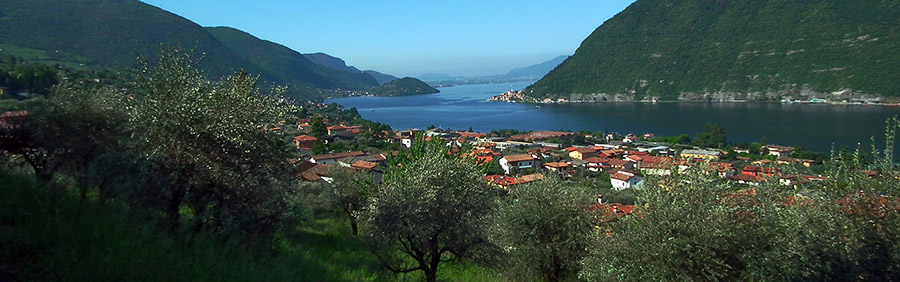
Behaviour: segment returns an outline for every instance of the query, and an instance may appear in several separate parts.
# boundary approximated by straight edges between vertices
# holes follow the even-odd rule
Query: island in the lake
[[[378,96],[399,96],[418,95],[439,93],[439,90],[418,79],[410,77],[406,77],[398,79],[386,83],[367,92],[371,95]]]

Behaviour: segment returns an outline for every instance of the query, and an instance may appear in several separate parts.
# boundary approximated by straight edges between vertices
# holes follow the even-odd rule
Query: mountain
[[[74,67],[101,67],[122,68],[133,66],[136,55],[153,56],[163,43],[206,52],[200,67],[213,76],[221,76],[243,67],[248,72],[269,75],[251,63],[233,53],[215,39],[200,26],[184,18],[136,0],[74,0],[70,1],[48,0],[0,0],[0,55],[20,56],[31,62],[60,63]]]
[[[346,65],[346,62],[339,58],[323,53],[312,53],[310,54],[302,54],[312,62],[319,65],[324,66],[330,69],[346,72],[355,73],[359,73],[361,72],[367,74],[376,80],[379,86],[387,82],[398,79],[397,77],[372,70],[361,71],[355,67]]]
[[[308,85],[318,88],[334,89],[364,90],[379,86],[378,82],[369,75],[359,72],[350,72],[333,69],[310,61],[307,56],[279,44],[268,41],[262,40],[242,31],[227,27],[213,27],[205,29],[225,46],[239,56],[252,62],[268,72],[274,74],[281,82],[290,82]]]
[[[900,61],[897,56],[900,37],[900,3],[895,0],[875,0],[862,2],[839,0],[796,1],[776,0],[692,0],[672,1],[638,0],[617,15],[605,22],[584,40],[573,56],[525,91],[531,97],[568,97],[586,100],[621,100],[658,98],[665,100],[771,100],[789,96],[797,98],[821,97],[845,99],[851,96],[869,95],[900,96]]]
[[[311,88],[355,90],[368,90],[380,84],[369,75],[360,72],[352,73],[333,70],[311,62],[301,54],[278,44],[259,39],[239,30],[224,27],[204,28],[182,17],[136,0],[30,0],[26,1],[0,0],[0,56],[18,56],[31,63],[61,64],[78,69],[96,69],[103,68],[122,70],[133,66],[136,55],[153,60],[154,54],[163,46],[174,46],[193,50],[198,57],[203,57],[198,67],[214,78],[229,74],[239,70],[260,75],[266,81],[290,86],[294,90],[300,89],[304,93],[312,93]]]
[[[374,78],[375,78],[378,83],[383,85],[385,83],[398,79],[398,78],[392,75],[384,74],[377,71],[371,70],[365,70],[363,72],[368,74]]]
[[[424,82],[418,79],[410,77],[406,77],[388,82],[379,87],[369,91],[369,93],[378,96],[403,96],[439,93],[440,91]]]
[[[324,53],[311,53],[309,54],[303,54],[307,59],[316,64],[324,66],[330,69],[348,72],[358,73],[362,71],[354,67],[346,65],[345,61],[339,58],[328,55]]]
[[[453,85],[476,84],[496,83],[529,80],[535,80],[540,79],[565,60],[570,56],[560,56],[548,61],[538,64],[520,68],[513,69],[505,74],[489,75],[473,77],[458,76],[454,76],[438,73],[430,73],[417,76],[417,78],[435,85]]]
[[[563,56],[559,56],[550,60],[546,62],[526,67],[513,69],[506,74],[501,76],[510,79],[537,79],[541,78],[551,71],[567,59],[570,57],[565,55]]]

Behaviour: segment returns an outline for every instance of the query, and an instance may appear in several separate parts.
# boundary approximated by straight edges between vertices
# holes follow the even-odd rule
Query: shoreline
[[[531,97],[525,96],[523,91],[509,91],[498,95],[490,97],[488,101],[495,102],[503,102],[529,104],[595,104],[618,103],[649,103],[653,104],[658,103],[747,103],[778,104],[794,104],[817,105],[847,105],[870,106],[882,106],[895,107],[900,106],[900,100],[892,97],[888,98],[892,103],[885,103],[878,100],[854,101],[849,101],[845,100],[835,101],[824,99],[796,100],[787,100],[783,99],[778,101],[768,100],[714,100],[710,99],[704,100],[660,100],[656,99],[628,100],[622,100],[616,99],[609,101],[585,100],[570,100],[566,98],[559,98],[555,99],[549,98],[545,98],[541,100]]]

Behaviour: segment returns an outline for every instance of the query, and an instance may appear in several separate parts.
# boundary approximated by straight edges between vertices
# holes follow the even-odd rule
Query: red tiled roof
[[[736,181],[755,182],[761,182],[765,181],[765,178],[757,176],[742,174],[738,174],[730,177],[728,178]]]
[[[564,162],[552,162],[544,164],[546,167],[555,168],[565,168],[569,166],[569,164]]]
[[[376,163],[364,161],[357,161],[351,165],[351,167],[356,168],[364,169],[367,170],[371,170],[375,168],[378,164]]]
[[[633,151],[627,151],[626,154],[629,155],[644,156],[648,156],[651,155],[647,152]]]
[[[645,161],[641,163],[640,168],[643,169],[671,169],[673,166],[673,162],[649,162],[645,160]]]
[[[743,172],[754,173],[775,174],[779,172],[774,168],[768,167],[746,166],[745,166],[742,170]]]
[[[630,162],[628,161],[616,159],[609,159],[608,164],[612,166],[623,167]]]
[[[633,178],[634,178],[634,176],[618,172],[609,176],[611,177],[609,178],[623,181],[627,181]]]
[[[334,126],[330,126],[326,128],[329,130],[343,130],[348,129],[350,128],[340,125],[336,125]]]
[[[300,172],[300,176],[303,180],[308,181],[320,181],[323,179],[318,175],[316,174],[311,171],[305,171],[301,173]]]
[[[584,162],[589,163],[608,163],[610,159],[606,158],[596,157],[593,157],[583,160]]]
[[[294,141],[304,142],[305,141],[314,141],[318,140],[317,138],[307,135],[302,135],[294,137]]]
[[[362,156],[367,155],[363,152],[361,151],[358,151],[354,152],[336,153],[330,154],[316,155],[311,157],[312,159],[319,160],[323,160],[336,159],[350,157]]]
[[[519,155],[515,155],[505,156],[508,162],[515,162],[530,161],[535,159],[529,154],[517,154]]]

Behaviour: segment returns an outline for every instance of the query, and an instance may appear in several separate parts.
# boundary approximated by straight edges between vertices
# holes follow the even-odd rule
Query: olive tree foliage
[[[354,236],[359,234],[359,218],[362,211],[368,203],[368,200],[373,196],[375,185],[371,174],[347,168],[335,168],[330,170],[328,174],[332,176],[333,181],[324,187],[323,190],[325,200],[331,208],[335,209],[347,218]]]
[[[588,208],[595,203],[596,196],[580,186],[569,184],[555,176],[548,179],[519,186],[501,201],[496,214],[491,221],[491,241],[503,249],[505,256],[500,268],[516,281],[527,281],[539,278],[545,281],[563,281],[575,278],[580,268],[579,262],[588,253],[589,241],[595,233],[594,228],[598,215]]]
[[[279,149],[277,134],[265,129],[296,111],[280,97],[280,88],[270,95],[261,94],[256,86],[257,78],[241,72],[215,82],[208,80],[197,68],[191,54],[178,49],[160,51],[158,66],[141,60],[131,87],[128,119],[132,149],[150,164],[148,168],[156,182],[147,186],[144,194],[160,200],[173,229],[182,224],[182,214],[189,216],[193,228],[217,229],[227,227],[245,231],[270,231],[288,206],[291,190],[292,175],[286,160]]]
[[[488,216],[495,208],[495,190],[484,181],[475,160],[448,154],[449,148],[438,142],[431,142],[420,157],[390,168],[383,183],[363,214],[364,224],[362,230],[367,246],[389,270],[399,273],[422,271],[428,281],[435,281],[440,264],[448,260],[470,256],[476,248],[486,243],[485,236]]]
[[[51,166],[72,176],[79,186],[82,200],[86,199],[87,190],[92,187],[97,187],[100,200],[105,200],[109,188],[124,166],[121,156],[125,143],[122,137],[126,135],[126,107],[127,103],[124,93],[110,86],[88,86],[78,85],[63,78],[60,84],[54,86],[44,107],[36,110],[32,126],[35,143],[48,155],[47,170]],[[46,172],[40,172],[37,176],[52,177]]]
[[[692,280],[724,281],[745,280],[755,281],[762,280],[793,281],[799,280],[830,281],[865,280],[891,281],[900,279],[900,203],[897,198],[900,194],[896,169],[891,166],[882,167],[880,176],[871,177],[858,171],[859,167],[850,162],[834,162],[825,174],[826,179],[790,186],[780,183],[777,176],[758,186],[750,187],[719,179],[706,168],[700,166],[664,179],[647,178],[643,189],[637,191],[638,208],[635,213],[609,223],[610,234],[595,237],[591,253],[582,261],[581,278],[592,281],[625,280],[629,281]]]

